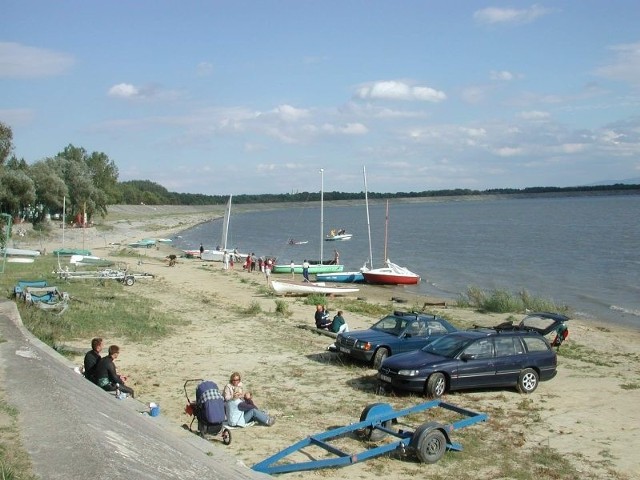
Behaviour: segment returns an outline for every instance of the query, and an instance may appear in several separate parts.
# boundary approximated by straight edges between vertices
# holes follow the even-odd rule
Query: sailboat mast
[[[321,178],[321,184],[320,207],[321,212],[320,219],[320,258],[319,260],[321,265],[323,262],[323,248],[324,226],[323,200],[324,182],[324,169],[320,168]]]
[[[222,248],[223,251],[227,250],[228,232],[229,223],[230,219],[231,207],[232,199],[232,195],[230,195],[225,211],[221,242]]]
[[[363,171],[365,194],[365,198],[367,225],[369,245],[369,268],[373,268],[372,249],[371,235],[370,220],[369,211],[368,196],[368,192],[366,172],[366,168],[367,167],[363,166]]]
[[[389,201],[387,198],[386,204],[385,225],[385,233],[384,254],[384,261],[386,265],[387,259],[387,254],[388,232],[389,210]]]

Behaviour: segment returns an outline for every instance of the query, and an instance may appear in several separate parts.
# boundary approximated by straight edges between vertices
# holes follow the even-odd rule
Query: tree
[[[47,161],[40,161],[32,165],[29,171],[29,174],[34,183],[36,192],[36,197],[35,204],[42,207],[33,219],[34,223],[43,221],[47,213],[54,211],[59,211],[63,205],[63,199],[68,193],[67,187],[63,180]]]
[[[14,148],[13,143],[13,135],[12,130],[9,126],[2,122],[0,122],[0,166],[2,166],[12,152]]]
[[[0,211],[8,212],[15,218],[25,214],[30,216],[31,212],[27,211],[29,207],[35,206],[36,192],[34,182],[26,173],[20,170],[10,170],[4,169],[0,171]]]

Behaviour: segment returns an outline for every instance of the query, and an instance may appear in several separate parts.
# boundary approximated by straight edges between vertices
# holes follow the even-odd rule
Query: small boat
[[[401,267],[387,260],[384,267],[373,269],[363,272],[363,275],[366,283],[375,284],[398,285],[414,285],[420,283],[420,276],[404,267]]]
[[[62,256],[83,255],[92,255],[91,251],[90,250],[75,248],[62,248],[55,250],[51,253],[56,256]]]
[[[35,250],[12,248],[7,247],[7,248],[0,249],[0,257],[5,257],[7,262],[12,263],[33,263],[36,257],[40,256],[40,251]]]
[[[328,264],[317,262],[313,264],[310,260],[309,270],[309,274],[314,274],[334,272],[340,272],[344,269],[344,265]],[[290,264],[275,264],[272,269],[272,273],[291,273],[291,268],[292,268]],[[302,264],[294,264],[294,273],[302,273],[303,269]]]
[[[162,243],[167,244],[172,243],[172,239],[164,238],[158,238],[157,241],[158,243]]]
[[[363,271],[350,271],[348,272],[344,272],[322,273],[316,274],[316,281],[326,282],[347,283],[362,283],[365,281],[364,278]]]
[[[80,266],[84,266],[103,267],[115,265],[114,261],[96,256],[88,255],[72,255],[70,258],[69,263],[73,265]]]
[[[141,239],[141,240],[134,242],[128,244],[129,247],[136,248],[150,248],[156,245],[156,240],[154,239]]]
[[[352,238],[353,234],[345,233],[347,232],[343,229],[337,230],[334,229],[326,236],[325,241],[342,241],[349,240]]]
[[[308,241],[298,241],[292,238],[288,240],[287,244],[290,245],[303,245],[308,243]]]
[[[270,285],[277,295],[283,295],[290,294],[297,295],[322,294],[331,294],[335,295],[359,292],[358,288],[335,286],[329,286],[322,282],[288,282],[272,280]]]

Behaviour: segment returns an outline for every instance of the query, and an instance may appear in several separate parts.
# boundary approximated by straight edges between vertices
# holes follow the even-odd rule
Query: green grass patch
[[[494,290],[488,293],[478,287],[472,286],[463,294],[460,294],[456,304],[461,307],[469,307],[474,308],[482,312],[495,313],[523,312],[527,310],[534,311],[549,311],[567,313],[569,309],[564,305],[557,305],[551,300],[539,297],[531,296],[525,289],[515,294],[505,290]]]

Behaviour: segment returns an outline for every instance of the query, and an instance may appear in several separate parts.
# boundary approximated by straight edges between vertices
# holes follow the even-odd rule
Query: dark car
[[[478,388],[515,386],[521,393],[532,393],[537,387],[539,382],[551,379],[556,375],[557,357],[545,335],[563,327],[568,318],[563,315],[543,312],[529,315],[518,325],[506,323],[490,328],[483,327],[449,334],[435,340],[420,350],[395,356],[384,361],[379,369],[378,377],[381,387],[424,393],[428,397],[439,397],[447,391]]]
[[[338,335],[335,344],[337,351],[358,360],[372,362],[374,368],[378,369],[386,357],[400,353],[420,349],[438,337],[458,330],[443,318],[432,315],[395,311],[394,313],[381,319],[369,329],[342,333]]]

